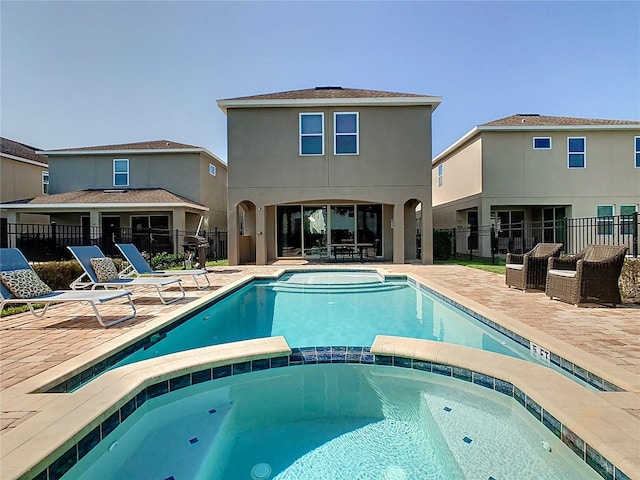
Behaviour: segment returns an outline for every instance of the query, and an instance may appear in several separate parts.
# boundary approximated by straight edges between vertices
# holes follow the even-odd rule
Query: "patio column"
[[[177,254],[183,251],[182,246],[184,242],[184,232],[186,229],[186,221],[185,217],[186,215],[184,211],[176,211],[172,211],[173,221],[173,225],[174,231],[178,230],[178,235],[175,236],[176,240],[176,245],[174,245],[174,253]]]
[[[266,227],[265,205],[256,205],[256,239],[255,243],[256,245],[256,265],[266,265],[267,256]]]
[[[19,219],[19,214],[17,213],[13,210],[8,210],[7,213],[7,223],[10,224],[17,224]],[[16,241],[17,235],[8,235],[8,247],[11,248],[16,248]]]
[[[404,222],[404,203],[401,201],[394,203],[393,220],[393,263],[399,264],[403,264],[405,259],[404,252],[405,225]]]
[[[90,210],[89,213],[90,229],[89,227],[90,233],[90,238],[92,243],[97,244],[101,233],[100,214],[99,210]]]
[[[238,265],[239,254],[238,249],[239,248],[238,241],[239,232],[238,221],[238,209],[241,207],[232,206],[227,213],[227,225],[228,257],[228,262],[230,266]]]

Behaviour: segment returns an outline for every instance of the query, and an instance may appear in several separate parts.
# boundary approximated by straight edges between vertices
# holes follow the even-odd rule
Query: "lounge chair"
[[[158,276],[162,277],[169,276],[191,276],[193,279],[198,289],[205,289],[210,287],[210,282],[208,278],[206,269],[174,270],[167,271],[159,270],[153,270],[142,255],[138,249],[134,244],[115,244],[129,263],[128,267],[120,273],[121,277],[133,274],[140,276]],[[198,277],[203,277],[206,284],[202,286],[198,281]]]
[[[548,259],[552,257],[559,257],[562,247],[562,243],[538,243],[533,249],[524,254],[518,254],[508,253],[506,261],[506,275],[505,279],[506,285],[524,290],[533,289],[545,290],[548,263]]]
[[[37,275],[20,250],[13,248],[1,248],[0,253],[0,271],[3,279],[0,285],[0,293],[1,297],[0,310],[9,304],[26,304],[33,315],[39,319],[46,315],[48,308],[52,303],[85,302],[91,306],[100,325],[108,327],[132,318],[136,317],[136,310],[131,298],[131,292],[126,290],[110,291],[90,291],[60,290],[52,291]],[[127,297],[132,312],[114,321],[106,321],[98,310],[97,305],[113,300]],[[44,304],[44,309],[39,313],[34,309],[33,304]]]
[[[550,258],[548,266],[546,293],[551,299],[556,298],[562,301],[576,305],[589,302],[618,304],[622,303],[618,283],[627,250],[627,246],[589,245],[577,255],[566,259],[558,258]]]
[[[152,277],[124,278],[119,277],[112,260],[105,256],[98,246],[68,246],[68,248],[84,270],[83,274],[71,283],[70,287],[74,290],[88,288],[94,290],[98,288],[151,287],[155,288],[160,299],[165,304],[170,304],[185,297],[185,293],[179,278],[173,277],[151,278]],[[169,300],[164,298],[161,288],[178,286],[182,296]]]

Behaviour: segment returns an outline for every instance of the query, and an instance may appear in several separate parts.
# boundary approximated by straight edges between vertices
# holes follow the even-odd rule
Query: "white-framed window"
[[[609,235],[613,234],[614,219],[613,217],[615,209],[613,205],[597,205],[597,235]]]
[[[640,168],[640,136],[636,136],[634,140],[635,154],[634,158],[635,162],[635,168]]]
[[[586,137],[567,137],[567,148],[568,168],[586,168]]]
[[[551,137],[533,137],[533,149],[536,150],[551,150],[552,148],[552,141]]]
[[[310,155],[324,155],[324,113],[299,113],[299,153],[301,156]]]
[[[437,170],[437,179],[438,187],[442,187],[443,185],[443,164],[439,164]]]
[[[42,193],[44,194],[48,194],[49,192],[49,172],[47,171],[42,171]]]
[[[117,187],[128,186],[129,184],[129,159],[113,159],[113,185]]]
[[[359,155],[359,114],[356,112],[334,112],[334,155]]]
[[[638,205],[621,205],[619,210],[620,218],[620,235],[629,235],[633,234],[634,222],[633,214],[638,212]]]
[[[209,164],[209,174],[213,176],[216,176],[216,166],[212,164]]]

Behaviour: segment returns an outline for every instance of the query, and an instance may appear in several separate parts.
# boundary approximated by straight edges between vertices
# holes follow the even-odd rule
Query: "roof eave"
[[[604,125],[531,125],[527,124],[504,126],[491,126],[481,125],[476,128],[481,131],[525,131],[534,130],[538,131],[543,130],[558,130],[556,131],[569,130],[636,130],[640,129],[640,123],[638,124],[618,124],[614,125],[610,124]]]
[[[1,153],[0,156],[13,160],[18,161],[29,164],[45,168],[48,168],[48,164],[46,163],[13,155],[6,153]]]
[[[442,97],[436,96],[415,96],[411,97],[388,97],[378,98],[374,97],[356,98],[328,98],[306,99],[254,99],[236,100],[230,99],[217,101],[217,105],[226,115],[229,108],[266,108],[289,107],[312,107],[335,106],[432,106],[432,112],[436,109],[442,101]]]
[[[445,158],[450,154],[468,142],[475,137],[479,135],[479,127],[473,127],[473,128],[444,150],[439,154],[432,159],[432,165],[436,164]]]
[[[125,208],[129,209],[134,208],[190,208],[205,211],[210,211],[209,207],[192,203],[182,202],[152,203],[150,202],[144,203],[56,203],[34,204],[29,203],[25,204],[0,204],[0,208],[10,210],[38,210],[47,209],[51,211],[71,211],[90,208],[97,209],[121,209]]]

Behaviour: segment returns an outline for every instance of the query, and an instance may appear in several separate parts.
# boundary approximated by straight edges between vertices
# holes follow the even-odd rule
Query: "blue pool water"
[[[283,335],[291,347],[322,346],[370,346],[377,334],[418,338],[463,345],[533,361],[528,349],[479,322],[460,310],[430,294],[420,291],[402,279],[384,281],[376,273],[334,272],[289,273],[276,281],[255,281],[194,316],[170,332],[152,337],[150,346],[134,353],[120,362],[115,367],[184,350],[242,340]]]
[[[225,479],[324,480],[328,479],[425,480],[505,479],[532,480],[586,480],[600,478],[594,471],[512,398],[471,383],[415,370],[366,365],[333,364],[271,369],[194,385],[148,400],[65,474],[64,479]]]

